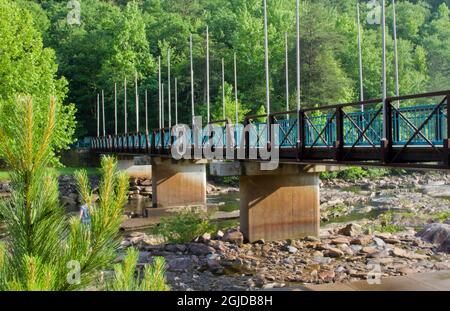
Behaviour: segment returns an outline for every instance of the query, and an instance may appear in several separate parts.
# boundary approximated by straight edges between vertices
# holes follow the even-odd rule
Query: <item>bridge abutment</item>
[[[151,157],[152,169],[152,203],[153,207],[169,207],[192,206],[202,206],[206,207],[206,160],[183,160],[177,161],[175,160]]]
[[[306,236],[318,236],[320,227],[320,195],[319,178],[320,168],[313,166],[308,166],[281,164],[278,169],[271,171],[261,171],[259,163],[249,162],[243,162],[241,167],[240,186],[240,215],[241,230],[246,238],[251,242],[263,239],[269,241],[300,238]]]

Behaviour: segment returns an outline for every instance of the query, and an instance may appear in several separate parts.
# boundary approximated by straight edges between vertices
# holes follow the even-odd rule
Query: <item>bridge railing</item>
[[[220,120],[211,122],[209,126],[214,126],[216,131],[210,138],[207,133],[200,130],[197,137],[191,136],[191,145],[196,141],[203,147],[224,148],[229,141],[236,150],[244,146],[248,157],[250,148],[258,150],[263,147],[273,148],[274,135],[278,135],[281,158],[309,161],[333,161],[344,162],[373,161],[383,163],[432,162],[449,163],[449,123],[448,114],[450,91],[437,92],[387,98],[385,103],[380,99],[318,107],[274,113],[267,115],[255,115],[246,117],[243,126],[231,126],[231,120]],[[155,129],[150,133],[131,133],[114,136],[92,138],[92,149],[104,152],[132,152],[168,155],[175,138],[171,136],[170,128]],[[278,128],[276,133],[269,129],[276,124]]]
[[[450,105],[449,101],[450,95],[450,91],[444,91],[421,94],[388,98],[385,110],[387,117],[385,121],[387,125],[387,139],[383,147],[384,151],[383,161],[386,163],[395,163],[400,161],[409,160],[414,154],[414,161],[429,162],[434,161],[438,161],[448,165],[449,159],[449,120],[447,115]],[[400,102],[400,107],[402,102],[413,101],[416,103],[421,100],[426,101],[433,100],[433,105],[417,105],[404,108],[396,108],[393,102]],[[421,149],[427,148],[426,152],[416,155]]]

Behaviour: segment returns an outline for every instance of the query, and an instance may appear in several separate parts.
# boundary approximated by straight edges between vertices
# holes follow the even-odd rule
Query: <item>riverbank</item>
[[[271,242],[260,241],[253,244],[241,244],[242,237],[237,228],[231,229],[235,239],[219,234],[211,239],[201,238],[202,243],[166,244],[159,238],[135,232],[125,238],[124,246],[133,245],[141,250],[140,264],[151,262],[153,256],[164,256],[168,263],[168,281],[174,290],[254,290],[286,287],[309,284],[328,284],[362,280],[374,277],[402,276],[450,269],[450,224],[449,203],[450,175],[436,173],[411,173],[404,175],[387,176],[374,179],[362,178],[356,181],[337,179],[324,180],[321,184],[321,217],[322,221],[320,238],[308,237],[303,239]],[[227,206],[228,210],[237,209],[239,205],[238,199],[221,204],[220,200],[228,187],[211,185],[208,192],[210,198],[220,198],[214,201],[220,206]]]
[[[321,185],[321,233],[319,238],[309,237],[301,239],[271,242],[260,241],[252,244],[244,244],[236,220],[224,226],[224,232],[217,232],[211,236],[207,234],[192,242],[181,244],[166,244],[163,238],[144,232],[125,232],[118,260],[122,258],[123,253],[127,247],[134,246],[140,250],[140,265],[150,263],[155,255],[166,257],[168,281],[173,290],[256,290],[312,284],[336,284],[376,277],[402,276],[450,269],[450,174],[417,172],[405,174],[385,176],[377,178],[363,178],[353,181],[338,179],[322,180]],[[234,214],[235,220],[239,215],[239,188],[217,183],[208,185],[208,210]],[[148,207],[151,201],[151,180],[131,179],[129,193],[130,201],[123,219],[140,219],[140,211]],[[79,199],[72,176],[60,176],[61,198],[65,205],[77,208]],[[152,227],[159,223],[158,210],[148,209]],[[7,195],[9,188],[8,183],[0,183],[0,192]],[[90,181],[95,189],[98,185],[98,177],[90,176]],[[166,211],[163,216],[169,216],[172,211]]]
[[[230,230],[222,236],[221,232],[210,240],[207,235],[196,242],[181,244],[163,244],[162,240],[142,233],[134,233],[126,237],[121,248],[133,246],[140,250],[140,264],[151,263],[154,256],[163,256],[167,262],[167,278],[172,290],[255,290],[273,288],[281,288],[309,284],[338,283],[376,278],[381,278],[450,269],[450,256],[437,250],[437,245],[424,241],[412,231],[393,234],[382,233],[370,234],[358,233],[357,225],[351,225],[353,229],[349,231],[347,227],[322,230],[320,238],[311,237],[295,240],[279,241],[267,243],[263,241],[251,244],[242,244],[242,234],[236,230]]]

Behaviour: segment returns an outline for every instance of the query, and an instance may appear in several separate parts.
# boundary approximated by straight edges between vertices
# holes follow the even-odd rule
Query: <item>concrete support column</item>
[[[262,239],[269,241],[299,238],[305,236],[318,236],[320,227],[320,207],[319,174],[317,167],[281,164],[277,170],[271,171],[260,171],[260,163],[248,162],[243,162],[241,167],[240,186],[240,201],[241,229],[246,239],[252,242]]]
[[[193,206],[202,206],[206,207],[206,161],[183,160],[177,161],[169,159],[157,158],[151,158],[152,168],[152,195],[153,207],[170,207]]]

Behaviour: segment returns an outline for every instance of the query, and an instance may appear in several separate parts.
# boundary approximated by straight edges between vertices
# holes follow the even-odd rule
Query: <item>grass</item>
[[[401,232],[405,230],[405,227],[398,225],[390,224],[386,224],[384,225],[376,225],[371,227],[372,231],[371,229],[372,232],[385,233],[396,233]]]
[[[379,216],[380,221],[381,219],[381,223],[380,225],[376,225],[370,226],[372,232],[387,233],[396,233],[401,232],[405,230],[405,227],[400,225],[393,224],[394,211],[389,211]]]
[[[441,223],[445,222],[448,219],[450,219],[450,211],[444,211],[442,212],[438,212],[432,215],[432,219],[433,219]]]
[[[74,175],[75,171],[82,169],[86,170],[86,171],[89,176],[99,175],[101,173],[100,172],[99,168],[95,168],[91,167],[85,168],[65,167],[61,167],[63,168],[57,168],[56,170],[58,175],[70,175],[70,176]],[[4,171],[0,171],[0,182],[3,181],[8,181],[9,179],[9,171],[3,170]]]

